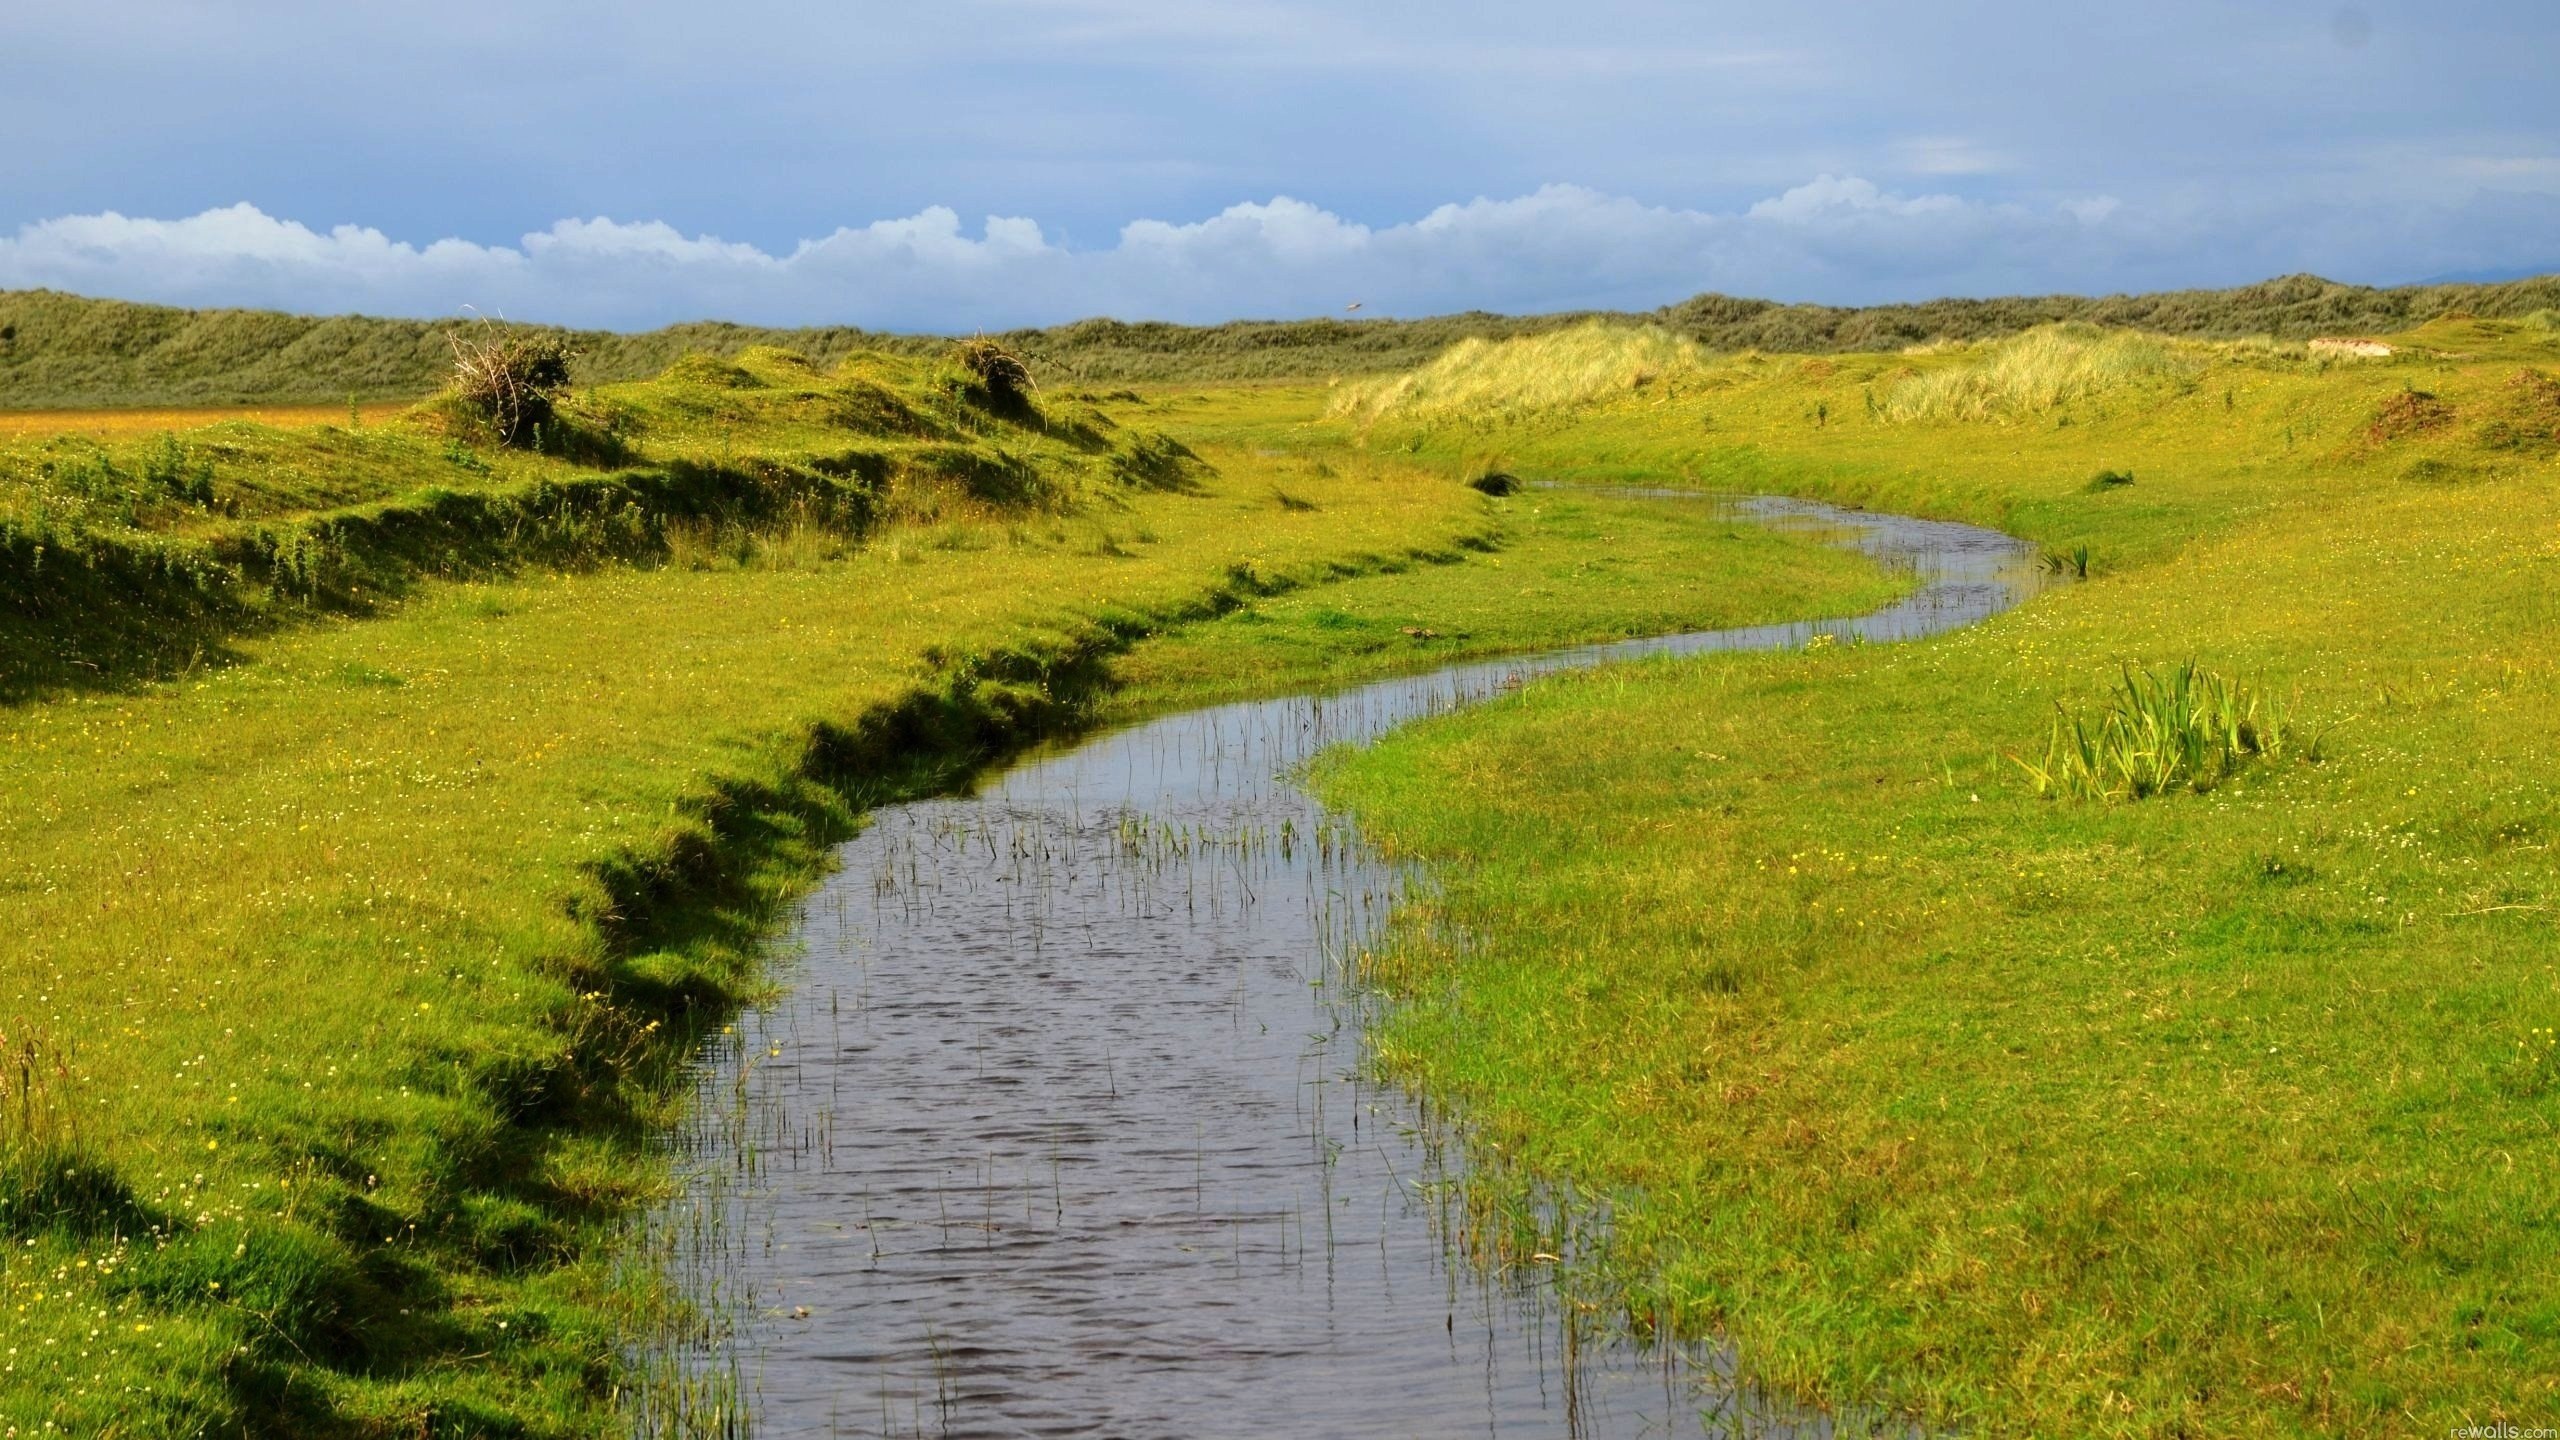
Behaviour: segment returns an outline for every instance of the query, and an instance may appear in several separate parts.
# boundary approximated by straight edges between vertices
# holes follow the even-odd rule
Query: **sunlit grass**
[[[1975,350],[1795,362],[1732,357],[1671,405],[1600,407],[1497,431],[1507,467],[1525,475],[1775,490],[2003,525],[2057,552],[2096,554],[2089,576],[1982,627],[1926,643],[1644,665],[1541,682],[1481,710],[1424,723],[1332,765],[1325,784],[1383,845],[1427,864],[1435,886],[1373,966],[1406,1001],[1379,1037],[1389,1070],[1456,1106],[1511,1163],[1616,1197],[1616,1285],[1633,1307],[1729,1335],[1751,1376],[1821,1402],[1888,1404],[1977,1435],[2288,1435],[2427,1431],[2560,1406],[2560,1322],[2527,1278],[2560,1266],[2547,1168],[2550,1031],[2560,1024],[2559,760],[2545,741],[2560,691],[2560,466],[2527,416],[2553,359],[2529,326],[2450,321],[2398,337],[2395,357],[2331,365],[2235,346],[2071,397],[2034,424],[1984,425],[1961,403],[1896,418],[1881,397],[1945,371],[1938,395],[1986,394]],[[2163,679],[2196,654],[2252,688],[2200,707],[2145,804],[2053,804],[2009,757],[2066,711],[2088,717],[2145,668]],[[1459,417],[1376,427],[1367,443],[1471,473],[1497,427]],[[2375,415],[2413,388],[2445,407],[2441,424],[2374,434]],[[2137,788],[2094,756],[2100,792]]]
[[[1873,610],[1908,590],[1910,578],[1880,571],[1862,557],[1795,535],[1735,522],[1711,503],[1629,499],[1593,492],[1540,490],[1494,503],[1500,547],[1462,551],[1455,563],[1407,567],[1254,601],[1221,618],[1153,641],[1117,664],[1120,709],[1158,710],[1253,695],[1336,688],[1355,681],[1488,655],[1675,632]]]
[[[2165,339],[2083,325],[2046,326],[1974,350],[1961,364],[1917,375],[1885,387],[1879,401],[1882,412],[1893,419],[1985,421],[2034,417],[2136,385],[2173,383],[2192,377],[2201,364]]]
[[[990,405],[963,373],[873,356],[825,369],[785,352],[754,350],[571,399],[543,443],[501,450],[448,431],[433,405],[374,424],[222,425],[16,450],[21,502],[105,547],[163,543],[224,573],[224,527],[280,526],[266,581],[319,593],[374,534],[447,525],[489,547],[470,567],[426,559],[365,606],[277,606],[165,682],[83,685],[0,711],[0,920],[19,941],[0,971],[0,1033],[17,1065],[0,1089],[0,1302],[22,1351],[0,1363],[0,1424],[181,1433],[206,1425],[403,1431],[434,1422],[584,1434],[609,1421],[616,1349],[664,1308],[645,1267],[614,1263],[622,1225],[661,1183],[679,1062],[695,1029],[765,983],[755,947],[865,796],[934,783],[989,752],[1092,717],[1108,653],[1145,632],[1230,613],[1236,624],[1290,623],[1292,586],[1330,581],[1347,616],[1434,572],[1430,638],[1395,637],[1419,657],[1872,602],[1896,588],[1861,563],[1803,542],[1603,499],[1493,502],[1426,469],[1355,456],[1313,461],[1236,445],[1200,456],[1068,392]],[[1121,674],[1123,703],[1159,705],[1239,677],[1208,625],[1203,675]],[[1331,629],[1280,681],[1398,661]],[[78,615],[32,606],[15,617],[51,644],[81,633]],[[490,536],[449,525],[536,496]],[[576,510],[540,508],[582,485],[602,499]]]
[[[0,712],[0,1037],[27,1064],[0,1087],[0,1318],[0,1427],[64,1433],[598,1433],[613,1424],[614,1355],[660,1303],[645,1272],[612,1264],[625,1221],[659,1189],[687,1039],[766,980],[756,947],[867,795],[917,785],[1080,716],[1100,680],[1099,658],[1136,635],[1304,581],[1451,557],[1491,535],[1483,497],[1425,471],[1356,459],[1325,468],[1233,450],[1182,461],[1062,399],[1028,432],[944,414],[960,435],[884,474],[876,520],[860,530],[753,512],[676,517],[630,560],[525,561],[470,584],[421,576],[397,604],[233,633],[224,653],[160,682],[78,689]],[[722,398],[691,382],[661,393],[704,412],[649,434],[662,453],[720,455],[742,476],[810,454],[842,383],[823,376]]]
[[[1468,338],[1417,371],[1342,386],[1328,405],[1330,414],[1360,420],[1546,411],[1609,400],[1697,375],[1710,358],[1702,346],[1662,328],[1593,321],[1548,334],[1495,341]]]
[[[1329,780],[1387,846],[1434,863],[1440,890],[1373,967],[1409,1001],[1381,1041],[1396,1073],[1456,1100],[1523,1175],[1620,1198],[1611,1281],[1644,1312],[1729,1332],[1754,1376],[1817,1399],[1894,1404],[1988,1434],[2305,1434],[2550,1410],[2560,1329],[2529,1281],[2556,1263],[2544,1154],[2559,997],[2548,720],[2560,699],[2560,496],[2534,383],[2552,354],[2529,324],[2431,326],[2392,359],[2323,368],[2286,353],[2199,349],[2192,372],[2086,393],[2032,425],[1890,415],[1866,400],[1981,352],[1710,359],[1672,384],[1607,379],[1589,407],[1451,408],[1323,422],[1319,387],[1150,396],[1127,408],[1044,392],[1038,425],[1006,421],[893,359],[836,367],[754,352],[585,401],[585,431],[735,484],[845,484],[882,456],[883,509],[864,527],[756,513],[667,512],[635,544],[449,578],[432,566],[372,609],[288,609],[165,674],[0,710],[0,1034],[37,1037],[6,1153],[0,1422],[81,1432],[597,1432],[621,1340],[665,1298],[603,1257],[655,1187],[683,1037],[763,982],[753,950],[868,795],[931,782],[970,755],[1089,713],[1104,653],[1136,634],[1232,615],[1125,666],[1133,705],[1658,621],[1750,616],[1872,579],[1736,538],[1732,589],[1648,587],[1710,540],[1597,502],[1489,501],[1460,485],[1494,452],[1519,475],[1775,490],[1994,523],[2099,564],[2030,609],[1939,642],[1623,668],[1546,684],[1348,760]],[[466,496],[621,472],[580,455],[453,452],[433,429],[330,421],[327,431],[180,432],[215,454],[214,507],[190,506],[151,468],[155,431],[107,443],[99,527],[182,549],[237,523],[409,506],[429,475]],[[2255,763],[2159,804],[2050,804],[2006,754],[2142,668],[2200,654],[2327,729],[2324,764]],[[2375,415],[2414,389],[2446,406],[2443,424],[2375,436]],[[1202,468],[1133,432],[1139,420],[1201,445]]]
[[[428,581],[484,578],[525,569],[659,563],[681,550],[688,564],[706,534],[831,533],[840,548],[880,525],[981,519],[1000,511],[1061,512],[1137,489],[1180,488],[1197,463],[1176,441],[1115,419],[1078,392],[1062,390],[1035,405],[1002,400],[960,365],[859,352],[828,368],[792,353],[754,347],[727,359],[693,357],[657,379],[575,394],[508,444],[449,396],[406,409],[383,424],[262,425],[238,421],[117,438],[62,433],[0,445],[0,702],[161,677],[221,654],[237,637],[324,616],[361,616]]]

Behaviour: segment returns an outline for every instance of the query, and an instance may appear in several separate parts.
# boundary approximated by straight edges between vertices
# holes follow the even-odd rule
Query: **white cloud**
[[[1305,202],[1282,196],[1267,204],[1241,203],[1206,221],[1181,225],[1151,220],[1134,221],[1122,230],[1122,252],[1174,264],[1188,264],[1205,259],[1297,266],[1354,258],[1371,244],[1374,232]]]
[[[524,254],[537,260],[550,255],[564,261],[653,259],[681,265],[752,265],[772,263],[772,258],[750,246],[729,243],[706,237],[687,237],[661,221],[629,225],[600,219],[559,221],[549,230],[524,236]]]
[[[1652,308],[1704,290],[1845,302],[1951,294],[2231,283],[2313,263],[2361,279],[2390,264],[2427,267],[2446,242],[2423,225],[2359,226],[2340,210],[2161,215],[2094,194],[2031,206],[1889,191],[1862,177],[1824,175],[1733,213],[1666,207],[1572,185],[1442,205],[1408,222],[1371,226],[1288,196],[1233,206],[1196,222],[1130,221],[1107,249],[1068,249],[1027,217],[989,217],[973,231],[948,207],[842,229],[779,252],[645,222],[569,218],[505,246],[448,239],[414,245],[358,225],[319,230],[241,204],[171,221],[104,213],[36,222],[0,239],[0,284],[168,302],[437,316],[465,309],[574,324],[637,327],[693,318],[947,331],[1057,322],[1092,315],[1193,321],[1335,313],[1355,299],[1371,313],[1418,315],[1464,309]],[[2500,211],[2499,229],[2540,223],[2548,216]],[[2225,270],[2199,268],[2197,254],[2218,255]]]
[[[1858,177],[1836,177],[1826,174],[1773,198],[1755,203],[1747,213],[1750,219],[1805,224],[1851,216],[1880,215],[1907,217],[1955,214],[1966,210],[1966,203],[1947,195],[1904,197],[1888,194],[1869,181]]]

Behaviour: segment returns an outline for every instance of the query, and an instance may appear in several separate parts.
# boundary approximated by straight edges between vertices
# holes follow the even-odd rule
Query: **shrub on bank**
[[[569,389],[572,352],[566,339],[551,333],[511,330],[483,324],[476,332],[455,331],[447,336],[454,355],[450,394],[460,410],[486,427],[503,445],[520,446],[534,443],[543,428],[555,422],[560,398]]]

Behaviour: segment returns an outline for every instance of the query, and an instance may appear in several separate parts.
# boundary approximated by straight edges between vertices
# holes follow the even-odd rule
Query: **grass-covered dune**
[[[1392,669],[1473,645],[1565,643],[1643,626],[1730,623],[1861,604],[1894,588],[1864,565],[1773,533],[1673,530],[1641,508],[1598,506],[1567,525],[1525,520],[1427,466],[1173,439],[1185,407],[1008,392],[1003,368],[863,353],[830,365],[767,349],[682,359],[655,379],[570,393],[516,445],[454,398],[330,423],[19,438],[0,455],[0,1203],[0,1429],[26,1435],[591,1436],[617,1433],[644,1343],[679,1321],[633,1222],[665,1193],[686,1057],[767,983],[770,931],[869,801],[932,787],[1097,712],[1119,651],[1148,634],[1236,611],[1287,629],[1291,590],[1334,581],[1393,586],[1434,567],[1476,575],[1470,622],[1435,592],[1426,609],[1450,633],[1330,655],[1328,673]],[[1519,577],[1564,594],[1600,545],[1657,560],[1553,609],[1492,611],[1490,586]],[[1231,654],[1215,681],[1233,687],[1257,662]]]
[[[367,401],[416,398],[438,388],[453,361],[447,335],[469,323],[234,310],[191,310],[36,291],[0,292],[0,410]],[[1099,384],[1149,380],[1236,380],[1390,370],[1417,363],[1462,337],[1536,334],[1579,317],[1515,317],[1475,314],[1410,321],[1239,322],[1213,327],[1094,320],[995,337],[1027,358],[1050,383]],[[579,379],[593,385],[645,380],[690,355],[729,359],[758,347],[789,350],[827,368],[858,352],[932,361],[950,349],[950,339],[839,327],[780,329],[698,321],[635,334],[524,325],[515,329],[564,336],[577,352]]]
[[[1552,680],[1333,760],[1323,782],[1380,843],[1427,864],[1438,888],[1372,960],[1403,1003],[1377,1037],[1391,1071],[1452,1102],[1522,1177],[1618,1196],[1616,1282],[1636,1313],[1730,1336],[1753,1381],[1855,1414],[1881,1408],[1980,1436],[2443,1434],[2469,1423],[2534,1423],[2560,1409],[2560,1046],[2560,750],[2560,333],[2550,318],[2441,320],[2397,336],[2387,359],[2065,326],[1979,344],[1809,358],[1750,353],[1660,363],[1659,340],[1625,336],[1634,364],[1614,392],[1555,401],[1553,339],[1478,348],[1459,373],[1334,399],[1343,444],[1477,472],[1782,491],[1998,525],[2045,543],[2078,579],[1980,627],[1924,643],[1626,666]],[[2185,730],[2158,693],[2191,660],[2237,688]],[[1283,396],[1230,407],[1236,432],[1281,436]],[[2098,758],[2083,782],[2053,782],[2084,739]],[[1465,384],[1472,403],[1446,410],[1430,394]]]
[[[1419,366],[1461,340],[1494,341],[1548,333],[1595,318],[1648,322],[1710,349],[1820,353],[1887,349],[1939,339],[1981,340],[2068,320],[2204,339],[2264,335],[2283,339],[2401,329],[2449,315],[2511,318],[2560,305],[2560,276],[2501,283],[2368,288],[2301,275],[2238,288],[2104,297],[2005,297],[1857,307],[1792,304],[1708,294],[1639,316],[1469,314],[1413,320],[1243,321],[1211,327],[1095,320],[997,337],[1051,378],[1085,384],[1228,381],[1377,374]],[[445,337],[454,323],[236,310],[187,310],[34,291],[0,292],[0,410],[411,399],[437,388],[452,357]],[[839,327],[781,330],[705,322],[640,333],[574,332],[582,379],[597,384],[647,379],[690,353],[730,357],[760,345],[790,349],[826,367],[857,351],[936,359],[948,341]]]

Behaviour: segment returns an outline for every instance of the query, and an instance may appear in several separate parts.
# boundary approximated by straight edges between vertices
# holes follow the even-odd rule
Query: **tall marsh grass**
[[[1472,338],[1461,341],[1417,371],[1343,387],[1328,406],[1330,415],[1368,422],[1391,417],[1477,416],[1557,410],[1606,402],[1703,371],[1711,358],[1703,346],[1657,326],[1633,326],[1593,321],[1551,334],[1495,341]]]
[[[2061,712],[2054,724],[2042,764],[2012,756],[2041,796],[2091,800],[2137,800],[2179,789],[2209,790],[2254,758],[2281,756],[2294,746],[2295,730],[2277,705],[2254,686],[2208,670],[2191,660],[2164,675],[2126,667],[2117,690],[2092,718]]]
[[[2106,330],[2082,323],[2043,326],[1973,352],[1976,357],[1958,366],[1914,375],[1888,389],[1878,406],[1884,417],[1902,421],[1999,421],[2038,415],[2131,386],[2188,380],[2203,367],[2170,341],[2146,334]]]

